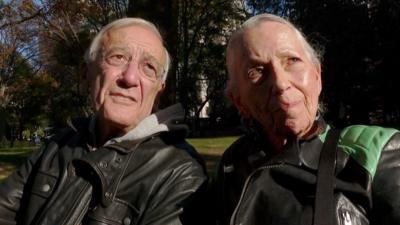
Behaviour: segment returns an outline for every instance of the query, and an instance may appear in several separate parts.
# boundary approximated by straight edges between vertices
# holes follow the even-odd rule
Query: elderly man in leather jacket
[[[67,225],[84,224],[155,224],[201,224],[200,210],[196,209],[202,199],[201,191],[206,179],[205,172],[193,148],[184,141],[187,127],[181,123],[184,113],[178,104],[152,114],[155,100],[164,87],[170,61],[169,56],[157,28],[150,22],[137,18],[124,18],[113,22],[103,28],[92,42],[85,56],[86,67],[82,73],[82,85],[87,88],[95,113],[91,117],[74,121],[69,128],[51,138],[40,150],[31,155],[21,167],[0,185],[0,225],[17,224]]]
[[[226,94],[240,112],[248,126],[248,132],[229,147],[223,156],[218,173],[216,184],[218,203],[217,215],[219,224],[262,225],[309,225],[313,224],[326,225],[340,224],[353,225],[367,224],[386,225],[400,224],[400,134],[397,130],[373,126],[351,126],[339,131],[326,124],[317,109],[321,90],[321,69],[319,56],[296,27],[286,20],[272,14],[262,14],[251,18],[232,34],[227,49],[227,65],[229,76]]]

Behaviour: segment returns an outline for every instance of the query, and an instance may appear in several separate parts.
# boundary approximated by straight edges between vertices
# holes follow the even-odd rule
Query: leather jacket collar
[[[297,139],[293,139],[289,140],[282,151],[276,155],[271,156],[270,149],[266,148],[267,147],[262,148],[265,153],[264,155],[267,157],[266,164],[286,163],[298,166],[305,166],[313,170],[317,170],[319,161],[319,154],[322,148],[323,142],[323,137],[329,129],[322,117],[318,117],[315,123],[317,127],[312,135],[306,140]],[[257,134],[254,136],[260,146],[272,146],[265,139],[258,129]]]

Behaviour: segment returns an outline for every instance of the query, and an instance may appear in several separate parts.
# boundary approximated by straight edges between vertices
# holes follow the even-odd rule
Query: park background
[[[220,154],[242,132],[239,114],[222,94],[226,83],[225,49],[230,33],[250,16],[264,12],[270,12],[287,18],[302,29],[309,41],[316,47],[323,57],[322,66],[323,92],[321,98],[325,109],[324,118],[338,128],[351,124],[370,124],[400,128],[399,76],[400,60],[400,1],[396,0],[230,0],[73,0],[0,0],[0,177],[9,173],[54,130],[64,126],[73,118],[90,114],[87,98],[79,89],[79,72],[85,50],[93,37],[102,26],[118,18],[130,16],[146,18],[156,24],[160,29],[172,58],[172,66],[167,79],[167,88],[161,100],[161,108],[180,101],[186,109],[186,121],[190,127],[190,142],[195,145],[204,156],[213,170]]]

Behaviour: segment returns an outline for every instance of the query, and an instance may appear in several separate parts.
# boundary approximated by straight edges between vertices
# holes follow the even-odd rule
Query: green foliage
[[[115,19],[128,15],[146,18],[158,25],[173,59],[166,90],[161,101],[162,107],[178,101],[184,104],[188,117],[197,119],[203,107],[207,109],[214,128],[219,124],[237,124],[239,116],[233,106],[227,102],[223,94],[226,81],[225,60],[225,47],[231,31],[251,15],[263,12],[271,12],[288,18],[295,24],[300,26],[310,41],[317,46],[323,46],[320,50],[324,53],[323,70],[323,99],[328,109],[326,118],[339,126],[349,123],[389,123],[400,127],[400,103],[397,98],[397,86],[396,82],[397,60],[396,52],[400,51],[400,5],[394,0],[383,1],[315,0],[306,1],[284,0],[255,0],[239,1],[217,0],[204,1],[172,0],[159,1],[153,0],[74,1],[44,0],[39,4],[35,1],[11,1],[12,7],[4,1],[0,0],[0,50],[0,83],[6,91],[1,103],[8,115],[8,123],[21,134],[26,129],[33,131],[38,127],[44,127],[48,125],[61,126],[70,118],[82,115],[87,107],[87,100],[79,90],[79,74],[84,52],[95,33],[105,24]]]
[[[24,130],[22,131],[22,135],[23,139],[27,139],[31,137],[31,133],[29,129]]]
[[[237,6],[234,1],[220,0],[200,1],[178,0],[161,1],[147,0],[130,1],[130,9],[128,15],[144,17],[158,24],[163,33],[173,59],[173,65],[168,77],[166,90],[161,101],[161,105],[165,106],[175,102],[181,102],[185,108],[188,117],[197,123],[202,109],[208,106],[207,111],[212,118],[209,120],[214,121],[218,118],[225,118],[224,113],[228,110],[229,104],[227,104],[223,94],[224,87],[226,82],[225,59],[225,46],[231,30],[243,17],[242,11]]]
[[[7,128],[8,130],[8,125],[7,116],[8,118],[7,112],[3,109],[4,108],[0,106],[0,141],[8,135],[6,135],[8,131]]]
[[[225,48],[229,35],[228,29],[240,18],[240,14],[236,9],[233,1],[213,0],[215,1],[198,1],[187,3],[187,1],[181,1],[181,11],[178,24],[179,36],[177,59],[181,59],[178,65],[177,75],[178,85],[177,93],[178,99],[184,105],[191,116],[198,118],[199,114],[206,102],[211,103],[209,111],[211,115],[215,116],[212,120],[218,117],[223,117],[223,111],[219,110],[216,106],[224,107],[225,103],[223,91],[226,82],[225,57]]]

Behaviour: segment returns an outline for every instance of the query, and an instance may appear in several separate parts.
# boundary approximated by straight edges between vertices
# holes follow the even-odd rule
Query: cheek
[[[157,83],[158,84],[150,83],[152,84],[147,84],[144,82],[142,82],[143,91],[143,95],[142,95],[147,103],[148,104],[153,104],[156,97],[161,88],[161,85]]]
[[[306,89],[305,92],[307,92],[309,97],[314,105],[318,104],[318,101],[321,89],[321,85],[319,81],[319,80],[314,79],[310,79],[307,83],[306,87],[304,88]]]
[[[265,115],[270,112],[273,105],[269,96],[267,87],[260,86],[254,87],[252,87],[254,88],[246,93],[250,93],[246,96],[245,103],[245,104],[250,111],[253,117],[260,117],[271,116],[269,115]]]
[[[316,104],[318,101],[319,96],[321,89],[321,83],[318,74],[317,75],[315,70],[311,70],[301,76],[296,76],[293,80],[294,87],[300,91],[304,96],[307,103],[308,104]]]
[[[107,91],[113,84],[113,76],[109,73],[107,73],[104,69],[103,72],[99,72],[98,74],[93,76],[91,79],[92,80],[90,88],[91,98],[92,103],[95,109],[98,110],[104,103]]]

